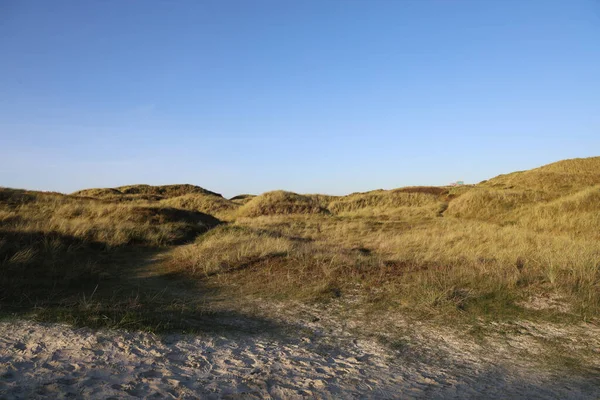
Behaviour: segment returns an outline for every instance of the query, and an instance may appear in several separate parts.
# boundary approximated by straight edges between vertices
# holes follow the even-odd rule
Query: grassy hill
[[[213,215],[218,218],[229,220],[235,212],[240,206],[240,205],[233,201],[224,198],[220,196],[216,196],[208,194],[198,194],[192,193],[165,199],[160,201],[160,203],[166,206],[187,210],[197,211]]]
[[[423,213],[433,215],[436,211],[440,211],[444,202],[444,196],[449,193],[447,189],[434,187],[417,187],[415,188],[404,188],[393,190],[379,190],[363,193],[356,193],[338,198],[330,202],[328,209],[337,215],[354,216],[376,216]]]
[[[480,186],[502,189],[512,189],[541,192],[552,198],[559,197],[591,186],[600,184],[600,157],[592,157],[590,158],[564,160],[526,171],[523,171],[502,175],[481,183]]]
[[[317,214],[326,212],[326,209],[321,206],[317,200],[311,197],[284,191],[271,191],[254,197],[247,202],[239,209],[238,216],[245,217],[253,217],[275,215],[308,214]]]
[[[194,194],[222,197],[220,194],[207,190],[198,186],[183,184],[155,186],[140,184],[110,188],[86,189],[71,193],[74,196],[100,198],[114,200],[120,200],[124,201],[131,200],[159,200],[171,198],[179,196]]]
[[[256,196],[241,195],[228,200],[218,194],[194,185],[145,186],[138,185],[104,189],[87,189],[68,195],[0,188],[0,311],[7,313],[24,312],[41,318],[76,320],[95,325],[118,325],[132,317],[136,326],[169,325],[176,319],[172,306],[177,300],[143,292],[144,285],[136,281],[137,295],[124,279],[153,262],[165,274],[204,287],[203,297],[216,292],[233,307],[250,299],[314,302],[345,301],[353,310],[378,315],[409,315],[444,320],[530,318],[595,321],[600,314],[600,157],[566,160],[530,170],[501,175],[478,184],[458,187],[413,187],[336,196],[275,191]],[[93,291],[96,304],[91,308],[87,299]]]
[[[94,324],[115,323],[124,316],[128,308],[123,306],[124,295],[117,290],[123,274],[127,274],[126,266],[131,258],[143,260],[149,252],[190,241],[200,234],[219,224],[219,220],[208,214],[139,201],[120,202],[49,193],[0,188],[0,300],[0,313],[33,312],[37,315],[74,321],[81,317],[87,323]],[[93,313],[87,302],[81,304],[82,300],[100,286],[106,300]],[[102,316],[106,317],[106,321],[98,320]]]

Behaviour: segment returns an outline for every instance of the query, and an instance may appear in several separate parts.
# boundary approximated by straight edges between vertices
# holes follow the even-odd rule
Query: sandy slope
[[[435,365],[389,349],[370,341],[357,339],[324,342],[306,337],[284,338],[267,335],[230,334],[213,336],[158,335],[115,331],[95,331],[88,329],[74,329],[64,325],[14,322],[0,322],[0,398],[179,398],[183,399],[242,398],[472,398],[600,398],[600,381],[594,378],[559,377],[515,367],[509,368],[466,354],[447,358],[442,365]]]

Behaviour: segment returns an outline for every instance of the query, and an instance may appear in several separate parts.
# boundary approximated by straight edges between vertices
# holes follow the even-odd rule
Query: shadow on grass
[[[0,318],[16,318],[23,317],[44,322],[64,322],[78,326],[114,328],[158,332],[176,331],[189,333],[207,331],[228,331],[233,330],[248,333],[259,333],[280,331],[281,327],[271,321],[247,317],[234,311],[219,310],[210,303],[217,293],[198,282],[192,282],[180,273],[172,272],[161,272],[153,267],[171,247],[156,247],[133,244],[117,247],[111,247],[104,243],[56,233],[30,232],[13,232],[0,229]]]

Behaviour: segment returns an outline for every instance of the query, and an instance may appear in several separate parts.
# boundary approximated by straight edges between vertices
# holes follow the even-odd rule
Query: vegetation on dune
[[[498,189],[516,189],[541,191],[545,193],[550,197],[556,198],[591,186],[600,184],[600,157],[591,157],[593,158],[564,160],[534,169],[502,175],[481,183],[482,186],[490,187]]]
[[[563,160],[552,163],[530,170],[531,173],[544,172],[563,173],[573,175],[600,175],[600,156],[598,157],[578,158]]]
[[[129,294],[119,292],[124,275],[128,274],[127,265],[132,257],[143,264],[145,255],[165,246],[183,243],[219,224],[219,220],[207,214],[168,207],[160,207],[143,203],[112,203],[93,199],[55,194],[22,191],[10,189],[0,189],[0,294],[0,312],[24,311],[39,314],[61,315],[70,320],[76,313],[89,323],[94,318],[94,324],[117,323],[130,310],[122,305],[130,301]],[[89,303],[80,302],[94,291],[97,301],[104,295],[104,302],[96,304],[95,312],[89,309]]]
[[[290,192],[282,191],[272,191],[260,195],[253,198],[241,207],[238,212],[238,216],[243,217],[254,217],[268,215],[314,214],[324,213],[328,211],[319,205],[317,201],[310,197]]]
[[[447,191],[443,190],[439,192],[433,191],[413,191],[408,188],[388,191],[384,190],[380,190],[363,193],[357,193],[335,199],[329,203],[328,209],[333,213],[339,215],[367,215],[372,216],[406,212],[413,214],[417,211],[426,214],[434,214],[443,204],[442,194],[447,194]]]
[[[148,185],[135,185],[118,187],[116,188],[124,194],[146,194],[159,195],[167,198],[170,197],[174,197],[189,194],[199,194],[212,195],[221,197],[221,195],[198,186],[187,184],[177,184],[175,185],[152,186]]]
[[[252,197],[256,197],[256,195],[250,194],[241,194],[239,195],[234,196],[229,200],[248,200],[254,198]]]
[[[176,249],[173,254],[172,261],[173,270],[181,271],[182,269],[193,276],[202,277],[243,268],[252,263],[270,258],[283,256],[289,254],[293,246],[293,242],[285,237],[268,231],[262,231],[235,225],[224,225],[197,239],[195,243]]]
[[[336,200],[340,198],[341,196],[326,195],[320,194],[306,194],[308,195],[304,195],[309,198],[314,202],[324,209],[328,209],[331,202]]]
[[[532,204],[541,202],[547,199],[548,195],[543,192],[510,189],[500,190],[496,190],[484,188],[475,188],[467,192],[450,202],[447,210],[444,214],[460,218],[475,219],[484,221],[497,222],[506,222],[510,220],[510,213],[518,209]]]
[[[82,190],[72,193],[73,196],[89,197],[96,198],[120,197],[124,194],[117,189],[113,188],[94,188],[92,189],[86,189]]]
[[[537,204],[524,210],[517,215],[519,223],[523,226],[541,232],[556,234],[565,234],[577,238],[587,238],[591,240],[600,240],[600,185],[592,187],[588,188],[570,195],[564,196],[550,202]]]
[[[555,295],[568,304],[570,312],[588,318],[596,316],[600,308],[600,273],[597,267],[600,256],[600,244],[596,242],[533,232],[514,226],[503,227],[483,222],[432,217],[430,221],[415,228],[402,223],[348,220],[312,215],[294,217],[265,217],[244,220],[215,230],[195,243],[181,247],[172,255],[171,266],[224,290],[253,296],[315,300],[344,296],[363,297],[364,305],[394,312],[427,314],[431,316],[468,314],[487,315],[494,318],[526,312],[519,304],[534,296]]]
[[[186,308],[171,297],[168,305],[162,296],[144,295],[139,285],[133,302],[129,289],[110,292],[127,280],[122,277],[132,275],[127,266],[143,264],[150,253],[163,252],[159,267],[167,276],[178,276],[203,287],[202,297],[217,292],[234,306],[250,299],[291,299],[305,301],[347,300],[347,306],[386,314],[421,315],[437,318],[555,318],[596,320],[600,314],[600,157],[581,160],[568,160],[532,170],[496,177],[480,184],[455,187],[415,187],[357,193],[346,196],[304,195],[276,190],[257,196],[242,195],[229,200],[191,185],[121,187],[77,192],[78,196],[0,189],[0,310],[22,308],[39,310],[60,309],[60,315],[72,315],[76,310],[86,323],[102,324],[102,314],[120,322],[123,312],[136,314],[136,326],[144,326],[147,314],[174,317],[172,304]],[[98,304],[92,313],[87,303],[73,301],[92,292]],[[230,221],[215,228],[220,220]],[[126,202],[117,199],[130,196]]]
[[[243,195],[238,195],[231,198],[230,201],[235,204],[240,205],[241,205],[245,204],[253,199],[257,195],[245,194],[241,194]]]
[[[178,265],[192,275],[227,290],[231,288],[254,296],[311,299],[322,299],[324,294],[362,296],[366,305],[381,307],[388,311],[423,312],[432,315],[486,315],[494,319],[503,315],[576,316],[587,320],[597,318],[600,308],[600,247],[597,242],[599,186],[589,186],[578,192],[574,188],[594,180],[594,158],[578,169],[577,160],[521,173],[521,187],[508,188],[498,184],[502,176],[478,185],[452,188],[403,188],[391,191],[381,190],[338,197],[323,197],[319,203],[335,215],[265,212],[250,213],[225,229],[213,231],[207,243],[203,238],[174,252],[172,265]],[[562,307],[530,307],[529,301],[546,298],[560,299]],[[559,186],[555,174],[544,182],[547,173],[570,173],[576,175],[573,180],[561,175]],[[526,185],[529,179],[537,182],[531,187]],[[252,238],[250,247],[242,237]],[[574,183],[565,189],[564,182]],[[203,266],[211,272],[206,275]]]
[[[223,197],[219,194],[194,185],[183,184],[156,186],[146,185],[135,185],[123,186],[115,188],[89,189],[82,190],[72,193],[73,196],[89,197],[128,201],[135,200],[159,200],[191,194],[207,195]]]
[[[29,232],[52,233],[74,237],[86,241],[103,243],[110,247],[132,244],[143,244],[155,246],[164,245],[180,242],[198,232],[204,231],[218,223],[218,219],[206,214],[167,207],[158,207],[151,204],[139,203],[111,203],[62,195],[30,192],[21,192],[8,189],[0,189],[0,217],[2,231],[19,232],[25,233]]]
[[[187,210],[198,211],[216,216],[220,219],[229,219],[234,212],[238,209],[240,205],[232,201],[219,196],[200,194],[189,194],[181,196],[173,197],[161,201],[160,204],[171,207]]]
[[[391,192],[398,193],[423,193],[440,196],[447,195],[449,194],[449,189],[445,187],[431,186],[413,186],[409,187],[405,187],[396,189]]]

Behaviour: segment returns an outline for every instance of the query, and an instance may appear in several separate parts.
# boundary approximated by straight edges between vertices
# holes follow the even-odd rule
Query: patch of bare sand
[[[551,373],[510,366],[483,357],[460,341],[446,340],[445,347],[437,347],[428,339],[423,337],[423,347],[428,355],[421,358],[413,351],[394,350],[375,341],[334,335],[300,333],[296,336],[252,335],[235,333],[214,335],[159,335],[132,332],[78,329],[59,324],[43,324],[25,321],[0,322],[0,398],[104,398],[254,399],[263,398],[286,399],[320,398],[331,399],[376,398],[472,398],[583,399],[600,397],[600,382],[593,376],[557,376]],[[431,354],[439,352],[437,361],[432,362]],[[411,343],[410,348],[417,349],[420,343]]]

